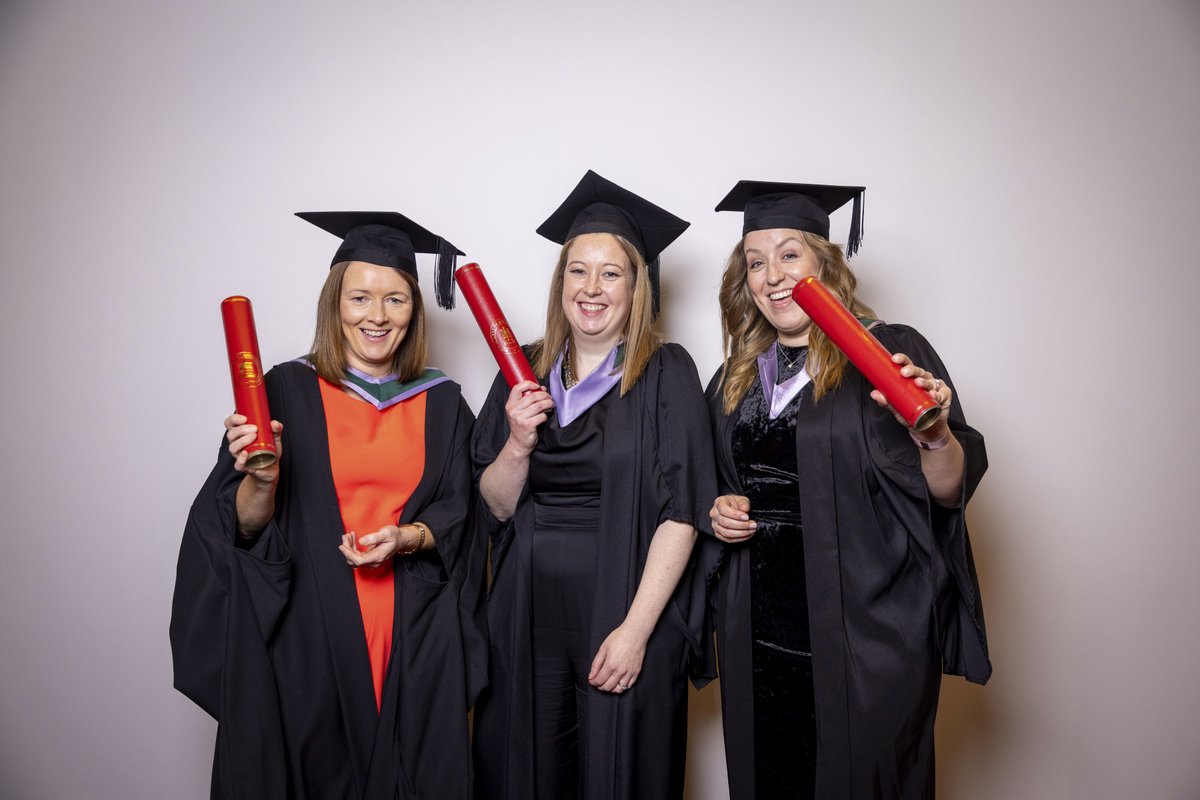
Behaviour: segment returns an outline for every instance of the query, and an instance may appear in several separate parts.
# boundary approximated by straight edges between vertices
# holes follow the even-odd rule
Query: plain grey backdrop
[[[946,680],[939,723],[939,785],[942,798],[1191,798],[1200,794],[1196,497],[1200,467],[1195,405],[1200,394],[1193,349],[1200,136],[1200,8],[1194,0],[851,2],[362,3],[7,0],[0,8],[0,226],[5,440],[0,598],[0,794],[16,798],[206,798],[215,723],[172,688],[167,629],[178,541],[189,504],[215,457],[231,399],[218,311],[223,296],[242,292],[254,299],[265,362],[301,355],[311,340],[315,301],[336,241],[290,215],[300,209],[395,209],[444,234],[484,266],[521,339],[539,334],[555,247],[533,231],[589,167],[694,222],[663,261],[666,327],[708,377],[719,363],[718,278],[741,219],[710,210],[738,178],[866,184],[866,239],[854,263],[865,299],[885,318],[919,326],[949,364],[971,421],[987,435],[992,466],[970,512],[997,673],[986,689]],[[434,363],[455,375],[477,408],[495,369],[466,309],[430,312]],[[717,686],[693,696],[688,789],[691,800],[726,797]]]

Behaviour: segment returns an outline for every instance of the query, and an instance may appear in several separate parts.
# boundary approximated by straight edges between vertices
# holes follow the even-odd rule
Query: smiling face
[[[613,235],[605,233],[590,233],[577,236],[569,246],[563,276],[562,306],[575,341],[585,341],[596,349],[611,349],[621,337],[629,319],[633,293],[633,267],[623,247]]]
[[[807,345],[811,319],[791,298],[791,290],[803,277],[818,275],[819,261],[817,254],[807,245],[801,232],[793,229],[768,229],[747,233],[742,244],[747,266],[746,286],[757,308],[776,330],[781,343],[788,346]]]
[[[396,352],[404,339],[413,315],[413,301],[411,284],[399,270],[354,260],[347,266],[342,282],[339,307],[346,364],[374,377],[381,377],[391,373]]]

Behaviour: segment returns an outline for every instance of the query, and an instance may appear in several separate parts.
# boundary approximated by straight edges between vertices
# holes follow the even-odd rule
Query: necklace
[[[777,362],[780,374],[795,372],[798,366],[803,364],[806,358],[808,350],[807,346],[803,345],[796,347],[787,346],[780,343],[777,346]]]
[[[568,390],[579,384],[580,380],[574,373],[571,367],[571,356],[569,346],[567,346],[562,359],[561,376],[564,389]],[[622,368],[625,351],[625,342],[621,341],[616,344],[616,354],[612,366],[612,370],[609,375],[618,374]],[[593,366],[593,372],[608,362],[606,357]],[[590,372],[586,377],[590,377]]]

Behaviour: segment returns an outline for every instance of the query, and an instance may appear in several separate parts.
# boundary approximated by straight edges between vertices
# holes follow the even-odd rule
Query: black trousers
[[[539,506],[533,546],[533,571],[532,584],[535,777],[538,798],[559,798],[573,800],[580,797],[586,763],[579,755],[585,751],[587,693],[594,690],[586,680],[594,653],[590,652],[590,624],[595,585],[599,514],[585,510]]]
[[[596,584],[597,558],[604,556],[601,531],[577,510],[536,506],[536,523],[532,545],[532,576],[531,580],[533,700],[536,799],[541,800],[587,800],[591,797],[617,797],[641,800],[679,800],[683,793],[686,740],[686,639],[665,611],[647,644],[642,670],[634,687],[626,693],[605,693],[587,683],[596,646],[611,631],[593,632],[591,626],[597,593],[606,589]]]

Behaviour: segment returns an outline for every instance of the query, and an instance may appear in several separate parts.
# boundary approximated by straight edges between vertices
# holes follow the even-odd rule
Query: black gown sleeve
[[[684,348],[676,344],[666,344],[661,349],[661,367],[657,414],[657,451],[664,499],[662,517],[690,525],[698,531],[712,536],[711,523],[708,514],[717,491],[709,417],[704,396],[694,362]]]
[[[476,481],[487,467],[495,460],[508,437],[509,429],[504,407],[509,391],[508,387],[501,373],[497,373],[478,415],[471,439],[471,458]]]
[[[216,719],[219,724],[213,771],[212,797],[252,796],[269,799],[287,797],[287,759],[281,735],[282,723],[268,644],[286,608],[291,589],[292,561],[284,538],[274,519],[252,543],[239,539],[236,528],[236,493],[243,476],[236,472],[223,440],[217,463],[190,509],[180,549],[170,628],[175,687]],[[273,418],[286,422],[281,373],[278,367],[267,374],[267,390]],[[285,440],[276,505],[279,509],[290,464]]]
[[[244,475],[236,470],[223,435],[217,462],[190,509],[180,549],[170,627],[170,635],[176,688],[221,722],[223,676],[228,666],[231,637],[247,634],[246,620],[233,615],[252,614],[261,642],[269,640],[285,610],[290,587],[291,561],[287,545],[274,518],[254,540],[244,540],[237,533],[236,494]],[[283,382],[277,367],[266,374],[268,397],[274,419],[286,417]],[[290,468],[285,438],[280,481],[276,496],[276,508],[281,507],[285,471]]]
[[[930,343],[915,329],[902,325],[886,325],[872,331],[891,352],[903,352],[917,365],[946,382],[954,392],[948,424],[964,450],[963,485],[958,508],[946,508],[929,501],[929,521],[936,547],[934,566],[935,593],[933,610],[942,652],[943,670],[948,674],[960,675],[975,683],[986,683],[992,672],[987,646],[985,625],[978,581],[966,523],[966,507],[988,466],[983,436],[967,423],[960,397],[945,365]],[[901,440],[889,439],[890,445],[877,440],[871,444],[883,452],[877,459],[885,465],[904,459],[919,458],[905,435]]]
[[[708,514],[717,493],[717,482],[708,409],[695,365],[687,351],[679,344],[666,344],[659,350],[659,360],[655,433],[661,503],[658,524],[668,519],[693,526],[698,535],[689,566],[682,576],[673,597],[673,604],[682,621],[689,644],[689,677],[698,690],[717,675],[716,653],[713,638],[715,619],[708,598],[724,547],[713,535]]]
[[[498,456],[509,436],[509,428],[505,407],[510,390],[501,373],[498,372],[478,416],[471,440],[470,451],[475,483],[477,487],[483,473]],[[475,526],[490,542],[490,555],[493,583],[501,570],[515,534],[515,517],[502,522],[491,513],[481,491],[477,491],[474,505],[475,513]],[[528,493],[528,481],[518,502]]]

